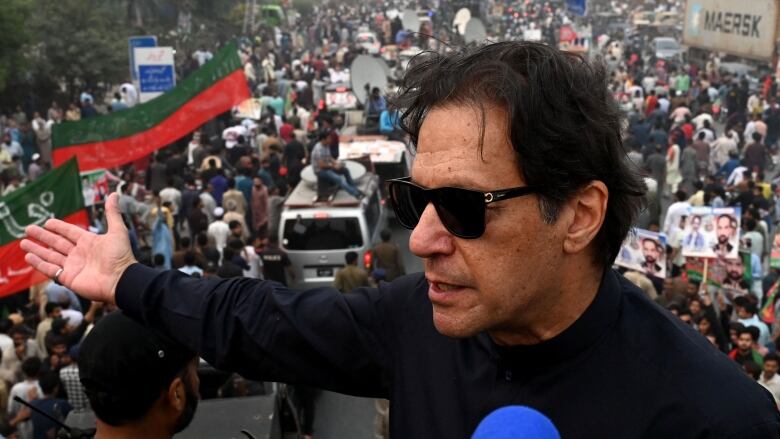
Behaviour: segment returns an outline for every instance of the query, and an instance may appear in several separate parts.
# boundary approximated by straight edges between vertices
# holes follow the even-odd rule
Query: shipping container
[[[755,60],[771,62],[775,54],[778,17],[778,0],[688,0],[686,4],[683,39],[685,45],[702,49],[727,53]]]

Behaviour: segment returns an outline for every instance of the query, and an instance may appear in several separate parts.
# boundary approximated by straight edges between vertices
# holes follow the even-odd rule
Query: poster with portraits
[[[660,278],[666,278],[666,245],[667,241],[665,235],[642,229],[634,229],[625,240],[615,261],[615,265],[643,273],[649,276],[654,276]]]
[[[689,208],[687,217],[684,218],[682,226],[683,232],[681,247],[683,256],[687,257],[733,259],[738,258],[739,246],[740,214],[740,207],[731,207],[715,208],[707,206]]]
[[[708,259],[707,270],[707,284],[720,288],[726,295],[730,299],[737,296],[748,294],[752,283],[752,257],[749,251],[742,250],[738,252],[738,257],[729,259]],[[698,282],[702,282],[704,275],[704,258],[686,258],[686,270],[688,279]]]

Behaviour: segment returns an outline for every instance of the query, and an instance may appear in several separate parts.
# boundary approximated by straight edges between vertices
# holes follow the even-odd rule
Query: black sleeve
[[[199,354],[216,368],[239,373],[249,379],[303,384],[360,396],[387,398],[397,340],[390,306],[397,301],[396,297],[408,297],[413,287],[409,280],[392,284],[383,284],[380,289],[360,288],[349,295],[343,295],[333,288],[323,288],[300,292],[290,290],[278,283],[246,278],[224,279],[194,279],[177,271],[158,271],[135,263],[125,271],[117,286],[116,297],[118,306],[131,316],[182,343]]]

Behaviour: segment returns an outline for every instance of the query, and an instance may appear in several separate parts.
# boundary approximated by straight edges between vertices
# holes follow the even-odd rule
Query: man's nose
[[[410,237],[409,246],[412,253],[421,258],[428,258],[440,254],[449,254],[453,252],[454,248],[454,238],[444,226],[441,221],[433,203],[428,203]]]

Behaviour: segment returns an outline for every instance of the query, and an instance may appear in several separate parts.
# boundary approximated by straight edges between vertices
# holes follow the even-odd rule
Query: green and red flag
[[[54,126],[52,136],[54,166],[58,166],[74,156],[78,157],[79,167],[83,171],[119,166],[131,162],[180,139],[214,117],[229,110],[234,106],[252,96],[245,77],[235,42],[228,44],[209,61],[178,84],[175,88],[152,100],[128,109],[96,117],[73,122],[64,122]]]
[[[57,218],[84,228],[88,227],[88,217],[85,208],[78,166],[75,158],[24,186],[0,198],[0,297],[24,290],[47,279],[24,261],[24,252],[20,247],[20,241],[25,235],[24,227],[31,224],[41,225],[50,218]]]
[[[772,325],[775,321],[775,303],[778,297],[778,292],[780,289],[780,281],[776,281],[771,287],[767,293],[766,301],[764,305],[760,311],[760,318],[766,323]]]

